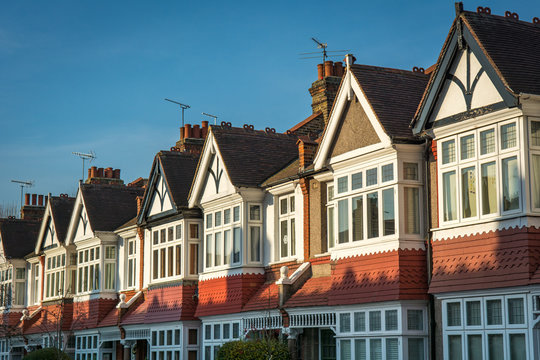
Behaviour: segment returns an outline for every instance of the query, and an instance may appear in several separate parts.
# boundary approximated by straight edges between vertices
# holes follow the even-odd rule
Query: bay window
[[[241,237],[242,231],[240,217],[240,205],[229,207],[205,214],[205,242],[204,246],[205,252],[205,269],[229,266],[239,264],[241,260],[240,256],[241,246]],[[192,243],[192,251],[199,251]]]
[[[152,230],[152,280],[162,280],[178,278],[182,275],[182,250],[183,236],[181,224],[173,225],[169,224],[162,227]],[[128,252],[128,268],[131,266],[136,269],[136,250],[133,249],[130,256]],[[133,283],[135,280],[135,270],[131,276]],[[196,231],[198,236],[198,226],[197,230],[190,228],[191,233]],[[133,246],[135,249],[135,240],[132,240]]]
[[[78,251],[78,262],[77,266],[78,278],[78,293],[86,293],[95,291],[99,291],[100,287],[100,246],[93,247]]]
[[[45,298],[51,298],[64,295],[65,270],[66,260],[66,253],[62,254],[52,255],[46,256],[46,261],[45,278],[46,282],[45,289]]]
[[[497,125],[492,125],[448,139],[440,141],[439,174],[441,181],[440,195],[442,199],[440,211],[443,223],[464,220],[472,220],[504,214],[510,212],[518,211],[521,207],[521,174],[518,155],[519,155],[517,126],[516,122],[508,122]],[[456,142],[459,143],[459,154],[456,154]]]
[[[279,207],[278,211],[279,213],[278,221],[279,231],[279,257],[283,259],[295,256],[296,254],[296,240],[295,217],[295,199],[294,194],[280,197],[278,201]]]

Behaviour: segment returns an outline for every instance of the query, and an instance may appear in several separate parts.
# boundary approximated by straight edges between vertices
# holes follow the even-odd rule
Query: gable
[[[173,203],[171,199],[171,195],[167,185],[160,170],[155,179],[155,185],[152,189],[151,198],[148,212],[147,216],[152,216],[158,214],[174,209]]]
[[[77,224],[74,237],[74,241],[78,241],[89,238],[93,237],[91,226],[89,222],[87,213],[85,207],[81,206],[77,220]]]
[[[41,242],[41,246],[40,250],[43,250],[59,246],[59,243],[54,223],[51,216],[49,216],[46,223],[44,230],[43,237]]]
[[[235,189],[227,174],[223,161],[217,152],[211,156],[205,176],[202,189],[202,194],[200,202],[202,203],[231,194],[235,193]]]
[[[453,61],[445,75],[441,90],[432,111],[429,121],[431,123],[451,117],[453,115],[468,112],[495,104],[503,102],[503,99],[499,91],[470,47],[465,48],[467,49],[457,50]]]
[[[381,142],[368,117],[355,95],[351,101],[347,101],[341,117],[337,132],[337,136],[334,140],[330,154],[330,158],[361,148]]]

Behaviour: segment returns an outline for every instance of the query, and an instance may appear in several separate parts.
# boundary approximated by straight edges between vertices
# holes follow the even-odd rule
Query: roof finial
[[[463,11],[463,3],[461,2],[456,2],[455,5],[456,17],[458,17]]]

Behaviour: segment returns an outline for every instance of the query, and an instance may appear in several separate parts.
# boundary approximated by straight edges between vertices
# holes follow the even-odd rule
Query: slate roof
[[[164,177],[172,196],[173,200],[177,207],[188,206],[188,197],[191,185],[194,177],[198,162],[199,156],[186,153],[182,153],[177,151],[160,151],[156,156],[156,158],[160,163],[164,173]]]
[[[409,127],[410,122],[414,115],[428,82],[429,76],[423,73],[396,69],[364,65],[354,64],[350,66],[352,73],[360,86],[382,126],[388,135],[392,137],[405,138],[413,138],[412,130]]]
[[[75,202],[75,198],[71,197],[63,196],[53,196],[49,199],[51,210],[52,216],[55,227],[55,231],[60,242],[64,242],[67,235],[70,220],[74,206]]]
[[[211,126],[211,130],[216,140],[231,182],[236,186],[256,187],[260,185],[269,177],[280,170],[293,161],[298,157],[298,151],[296,143],[298,136],[276,133],[269,133],[262,131],[231,127],[221,126]]]
[[[81,184],[81,190],[92,231],[112,231],[124,224],[135,216],[137,211],[136,197],[143,195],[145,189],[142,188],[103,184]]]
[[[1,237],[6,258],[23,258],[34,250],[36,241],[39,233],[41,222],[37,221],[18,219],[0,219],[0,239]]]
[[[506,85],[515,94],[523,93],[540,94],[540,25],[501,16],[464,11],[460,16],[469,28],[481,46]]]

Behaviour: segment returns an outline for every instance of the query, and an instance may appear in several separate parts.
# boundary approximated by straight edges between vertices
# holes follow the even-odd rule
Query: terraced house
[[[458,2],[456,16],[436,64],[426,70],[414,67],[413,71],[357,64],[351,54],[342,62],[319,64],[318,77],[309,90],[312,97],[312,114],[281,134],[271,127],[259,131],[250,125],[184,125],[177,144],[156,154],[147,180],[140,178],[125,186],[118,170],[90,168],[87,181],[80,183],[76,196],[27,197],[21,219],[0,219],[0,296],[1,320],[0,359],[17,359],[39,347],[58,346],[77,359],[216,360],[220,347],[228,341],[273,336],[287,342],[293,359],[348,360],[503,359],[536,359],[540,357],[540,36],[540,20],[522,21],[517,14],[493,15],[488,7],[466,12]]]

